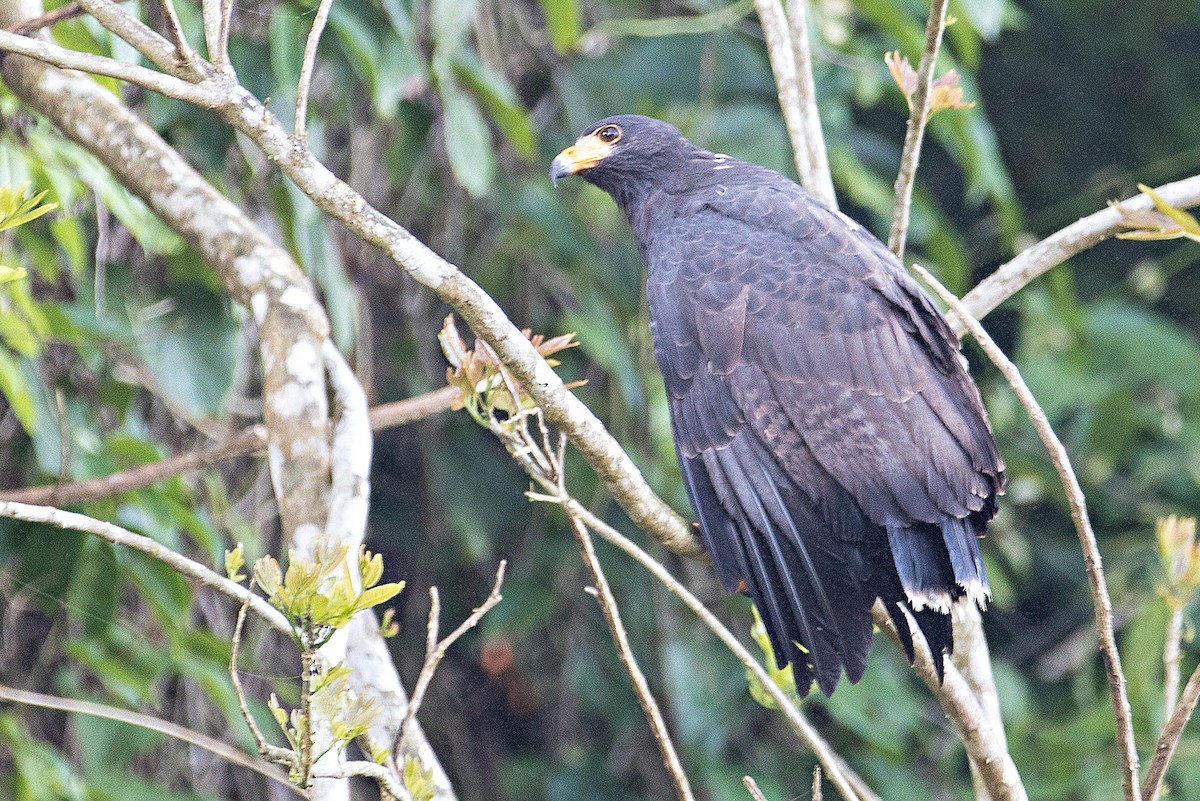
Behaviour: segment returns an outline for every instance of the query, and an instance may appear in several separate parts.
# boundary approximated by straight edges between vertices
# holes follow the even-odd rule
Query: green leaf
[[[473,197],[485,195],[494,180],[495,160],[489,129],[476,103],[451,80],[438,80],[437,87],[443,103],[445,144],[451,168],[457,182]]]
[[[224,560],[225,570],[228,578],[239,583],[245,579],[245,575],[240,572],[245,565],[244,546],[240,540],[232,551],[226,550],[224,556]]]
[[[544,15],[551,43],[555,51],[562,56],[576,49],[581,31],[581,22],[577,0],[539,0]]]
[[[27,272],[25,268],[21,267],[13,268],[0,264],[0,284],[2,284],[23,279],[27,276]]]
[[[35,432],[35,412],[34,399],[26,382],[25,376],[19,362],[12,356],[6,348],[0,347],[0,392],[4,397],[24,430],[32,436]]]
[[[1139,183],[1137,188],[1152,199],[1156,208],[1162,213],[1178,224],[1186,235],[1193,237],[1200,236],[1200,224],[1194,216],[1187,212],[1173,206],[1163,199],[1152,187]]]
[[[536,154],[536,138],[533,126],[528,114],[518,101],[515,91],[505,78],[476,60],[463,58],[454,62],[454,74],[479,101],[495,122],[499,130],[512,144],[520,156],[526,159],[533,159]]]
[[[405,586],[404,582],[382,584],[364,591],[359,597],[355,606],[359,609],[368,609],[385,602],[399,594]]]

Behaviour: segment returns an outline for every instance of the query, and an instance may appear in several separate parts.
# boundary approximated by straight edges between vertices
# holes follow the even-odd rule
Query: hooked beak
[[[559,179],[566,176],[573,175],[594,167],[611,154],[612,145],[601,141],[595,134],[589,134],[579,138],[574,144],[566,148],[555,157],[552,163],[550,173],[552,183],[556,186]]]

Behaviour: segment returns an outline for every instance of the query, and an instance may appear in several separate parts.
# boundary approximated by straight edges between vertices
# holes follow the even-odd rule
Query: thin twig
[[[1198,666],[1189,679],[1174,711],[1163,728],[1147,771],[1145,781],[1141,788],[1141,796],[1144,801],[1157,801],[1165,774],[1187,723],[1200,700],[1200,666]]]
[[[292,637],[292,628],[282,613],[241,585],[145,536],[134,533],[116,525],[80,514],[50,507],[0,501],[0,517],[50,525],[57,528],[93,534],[115,544],[132,548],[160,561],[180,574],[205,586],[216,590],[240,602],[249,601],[251,608],[278,631]]]
[[[59,8],[13,26],[7,29],[13,33],[23,35],[28,35],[44,28],[51,27],[59,22],[79,17],[88,13],[76,2],[72,2]]]
[[[766,797],[759,788],[756,781],[750,775],[745,775],[743,778],[743,783],[754,801],[767,801]]]
[[[237,665],[241,639],[250,603],[249,596],[240,607],[231,642],[231,652],[229,668],[232,683],[242,716],[250,731],[260,754],[265,758],[273,762],[287,766],[290,770],[295,771],[298,766],[296,754],[291,750],[272,745],[267,741],[250,712],[244,689],[241,682]]]
[[[222,96],[210,87],[195,85],[187,81],[150,69],[103,56],[75,51],[41,40],[0,30],[0,50],[23,55],[60,68],[76,70],[118,79],[203,108],[216,109],[222,102]]]
[[[308,141],[306,125],[309,92],[319,41],[327,22],[333,0],[320,0],[306,43],[297,89],[294,127],[295,135],[306,148]]]
[[[808,153],[807,159],[810,164],[814,191],[830,208],[837,209],[837,203],[818,109],[808,19],[808,0],[786,0],[786,9],[797,74],[797,83],[800,117],[803,126],[804,138],[803,145]]]
[[[143,488],[189,471],[211,466],[221,461],[250,455],[266,447],[266,429],[260,424],[254,424],[219,442],[111,475],[75,482],[0,491],[0,501],[59,506],[107,497]],[[444,387],[415,397],[377,405],[369,411],[371,430],[378,431],[408,425],[449,410],[460,392],[454,387]]]
[[[1183,627],[1184,607],[1180,604],[1171,604],[1163,655],[1164,671],[1164,719],[1169,719],[1172,715],[1177,703],[1180,679],[1181,643]]]
[[[776,704],[793,731],[816,756],[827,772],[831,781],[846,800],[879,801],[879,797],[845,762],[769,675],[760,663],[731,631],[660,563],[636,544],[591,512],[577,500],[569,496],[560,502],[568,515],[579,517],[591,530],[626,553],[646,569],[689,608],[755,676]]]
[[[59,697],[13,688],[0,683],[0,700],[113,720],[160,733],[205,750],[231,763],[256,772],[270,780],[286,786],[301,798],[308,798],[308,794],[290,782],[286,774],[275,768],[269,766],[227,743],[171,722],[147,715],[92,702]]]
[[[256,424],[243,429],[228,439],[201,448],[111,475],[60,485],[50,485],[0,491],[0,500],[24,503],[62,506],[115,495],[139,489],[168,479],[185,472],[210,466],[224,460],[246,455],[266,447],[267,435],[264,425]]]
[[[430,587],[431,607],[427,625],[427,643],[425,660],[412,693],[405,716],[399,729],[393,749],[394,754],[399,753],[436,669],[450,646],[468,631],[479,623],[483,616],[502,600],[501,590],[506,568],[506,560],[502,560],[498,566],[494,583],[489,595],[455,630],[439,641],[438,636],[440,605],[437,587]]]
[[[183,61],[190,62],[196,58],[196,53],[188,42],[174,6],[173,0],[160,0],[160,2],[171,38]]]
[[[691,801],[694,796],[663,715],[631,648],[626,630],[623,624],[617,602],[598,559],[591,536],[582,520],[576,516],[570,514],[569,521],[594,582],[599,602],[608,626],[620,660],[628,673],[636,696],[644,711],[663,759],[663,763],[674,784],[676,793],[681,801]]]
[[[934,71],[940,45],[945,28],[948,0],[933,0],[928,17],[924,49],[918,70],[917,86],[912,98],[910,115],[907,125],[899,169],[894,190],[894,211],[889,233],[888,246],[899,258],[903,256],[910,217],[915,176],[925,129],[929,118],[931,95]]]
[[[965,305],[924,268],[915,264],[911,267],[955,312],[989,358],[1003,374],[1024,408],[1049,454],[1062,482],[1082,549],[1093,601],[1095,619],[1115,716],[1117,745],[1122,762],[1122,783],[1127,801],[1139,801],[1138,760],[1125,679],[1116,645],[1112,614],[1112,605],[1101,563],[1101,557],[1087,511],[1084,496],[1066,450],[1052,428],[1046,416],[1016,368],[977,320],[971,316]]]
[[[821,766],[814,766],[812,783],[811,788],[811,795],[812,801],[822,801],[823,795]]]

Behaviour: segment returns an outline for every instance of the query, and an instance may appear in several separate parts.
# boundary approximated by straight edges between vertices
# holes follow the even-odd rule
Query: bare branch
[[[817,146],[807,140],[812,130],[821,131],[815,103],[815,90],[807,91],[812,82],[810,58],[806,74],[801,75],[796,61],[797,47],[781,0],[754,0],[754,5],[760,20],[777,88],[779,103],[792,146],[800,183],[807,189],[832,208],[838,207],[827,165],[823,174],[819,174],[809,146]],[[807,54],[807,36],[801,45]]]
[[[944,299],[1004,376],[1020,401],[1047,450],[1062,481],[1075,527],[1082,546],[1086,570],[1093,599],[1095,620],[1106,671],[1116,722],[1116,736],[1123,767],[1122,780],[1127,801],[1140,801],[1138,785],[1138,759],[1125,680],[1115,640],[1111,601],[1101,563],[1101,558],[1095,536],[1090,524],[1083,493],[1064,447],[1016,367],[1005,355],[978,321],[971,316],[965,305],[921,266],[914,264],[911,268]]]
[[[1177,702],[1180,679],[1181,643],[1183,631],[1184,609],[1182,605],[1172,605],[1166,631],[1163,659],[1164,667],[1164,717],[1169,719],[1173,715]]]
[[[743,783],[752,797],[753,801],[768,801],[758,786],[756,781],[751,776],[747,775],[743,777]]]
[[[172,0],[160,0],[161,5],[168,29],[175,46],[182,60],[188,64],[198,57],[188,42],[177,14]]]
[[[189,471],[211,466],[221,461],[246,456],[262,450],[267,444],[267,431],[261,424],[254,424],[217,443],[111,475],[64,484],[50,485],[0,491],[0,500],[55,506],[63,506],[137,490]],[[445,387],[414,397],[379,405],[369,410],[370,429],[376,431],[399,427],[420,421],[450,409],[459,392],[454,387]]]
[[[502,600],[501,590],[507,562],[503,559],[498,566],[493,587],[489,595],[455,630],[439,641],[438,637],[440,602],[436,587],[430,587],[431,606],[427,626],[427,644],[425,661],[415,686],[393,748],[393,753],[399,753],[411,727],[433,675],[449,647],[464,634],[480,622],[485,614]]]
[[[1200,700],[1200,666],[1198,666],[1189,679],[1173,713],[1164,727],[1157,744],[1141,789],[1143,801],[1154,801],[1158,798],[1166,771],[1182,736],[1183,730]]]
[[[306,126],[308,100],[311,81],[319,41],[327,22],[333,0],[320,0],[306,43],[297,89],[294,129],[296,137],[307,148],[308,142]]]
[[[267,435],[265,427],[256,423],[238,432],[226,440],[156,462],[145,464],[123,472],[61,485],[50,485],[0,491],[0,499],[14,502],[60,506],[111,496],[139,489],[168,479],[185,472],[210,466],[219,462],[259,451],[266,445]]]
[[[23,55],[56,67],[115,78],[203,108],[213,109],[219,101],[218,97],[206,88],[150,69],[101,56],[66,49],[48,42],[0,30],[0,51]]]
[[[161,69],[169,73],[174,73],[185,61],[180,51],[169,41],[111,0],[79,0],[81,6],[108,30],[116,35]]]
[[[1004,746],[1002,738],[998,738],[972,690],[952,662],[944,664],[944,674],[939,676],[936,665],[918,626],[907,610],[899,608],[903,614],[908,615],[914,653],[913,669],[935,696],[959,738],[993,801],[1027,801],[1027,795],[1016,767]],[[876,626],[887,633],[899,647],[903,648],[894,622],[880,600],[871,609]]]
[[[1037,277],[1073,256],[1113,236],[1123,229],[1118,223],[1121,218],[1121,210],[1110,206],[1081,219],[1062,229],[1023,251],[973,288],[961,301],[976,319],[982,318]],[[1200,176],[1194,176],[1158,187],[1155,191],[1168,203],[1182,209],[1200,205]],[[1155,207],[1149,195],[1139,194],[1119,204],[1126,211],[1148,210]]]
[[[96,535],[112,543],[137,550],[164,563],[180,574],[205,586],[216,590],[240,602],[246,602],[247,597],[252,608],[274,628],[290,637],[292,632],[290,624],[282,614],[263,599],[254,595],[241,585],[143,535],[133,533],[117,525],[76,513],[49,507],[0,501],[0,517],[48,525],[65,530],[72,530]]]
[[[270,744],[263,735],[249,709],[237,666],[239,650],[250,601],[248,597],[240,607],[231,641],[231,653],[229,667],[231,680],[242,716],[250,731],[260,754],[265,758],[273,762],[287,766],[292,771],[297,770],[299,764],[296,755],[293,751]]]
[[[163,734],[207,751],[231,763],[258,773],[270,780],[285,786],[302,798],[309,798],[305,792],[291,783],[285,773],[267,765],[229,744],[174,723],[147,715],[92,702],[53,696],[19,689],[0,684],[0,700],[113,720]]]
[[[800,106],[800,116],[803,127],[803,144],[808,153],[807,160],[811,167],[811,179],[817,195],[831,208],[836,209],[837,203],[817,103],[808,20],[808,0],[786,0],[787,16],[797,73],[797,84]]]
[[[233,73],[228,53],[228,41],[233,5],[231,0],[202,0],[202,13],[204,22],[205,36],[209,59],[218,70],[227,74]]]
[[[59,22],[79,17],[87,14],[77,2],[72,2],[32,19],[18,23],[6,29],[14,33],[22,35],[28,35],[44,28],[51,27]]]
[[[760,663],[731,631],[660,563],[632,541],[592,513],[577,500],[569,496],[559,500],[567,514],[580,519],[594,532],[626,553],[646,569],[685,604],[757,678],[779,708],[790,728],[815,755],[827,772],[831,781],[847,801],[879,801],[879,796],[853,771],[807,719],[801,711],[772,679]]]
[[[592,539],[583,521],[575,515],[569,515],[569,521],[595,584],[596,594],[618,653],[619,658],[629,675],[634,691],[650,725],[663,759],[664,765],[670,775],[680,801],[690,801],[694,798],[689,781],[681,763],[662,713],[645,677],[633,654],[617,603],[596,553]]]
[[[907,125],[899,170],[894,188],[895,199],[893,215],[887,246],[899,257],[903,256],[911,209],[913,188],[924,133],[930,114],[930,99],[936,62],[940,45],[945,28],[948,0],[932,0],[926,31],[925,45],[918,70],[917,87],[912,99],[910,115]]]

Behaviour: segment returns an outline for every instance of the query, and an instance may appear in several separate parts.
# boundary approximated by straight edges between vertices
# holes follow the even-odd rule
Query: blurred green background
[[[577,180],[550,187],[548,162],[594,118],[630,111],[668,119],[699,145],[795,173],[752,3],[543,0],[365,0],[335,3],[320,53],[308,123],[314,149],[336,173],[493,293],[517,324],[550,335],[575,330],[582,344],[561,367],[667,500],[686,510],[646,324],[641,264],[625,222],[607,196]],[[510,560],[504,602],[448,654],[420,716],[463,799],[669,799],[672,790],[559,514],[525,500],[526,478],[491,437],[460,412],[381,434],[376,442],[370,546],[384,554],[390,580],[406,579],[394,652],[409,683],[421,666],[428,585],[440,586],[447,627],[485,598],[498,560]],[[256,416],[257,378],[249,323],[197,257],[77,146],[66,142],[0,87],[0,184],[33,180],[63,207],[2,241],[4,263],[29,268],[31,280],[4,286],[0,328],[0,489],[103,475],[197,445]],[[930,266],[960,295],[1022,248],[1119,197],[1200,171],[1200,1],[982,0],[955,2],[940,72],[957,67],[973,110],[944,112],[933,121],[918,177],[908,257]],[[1051,271],[985,320],[1018,364],[1074,458],[1105,557],[1140,746],[1146,755],[1162,723],[1162,649],[1167,615],[1153,530],[1157,516],[1200,512],[1200,245],[1110,241]],[[17,686],[140,708],[246,743],[225,670],[233,611],[148,560],[81,536],[0,520],[0,681]],[[1033,799],[1109,799],[1121,796],[1113,723],[1078,543],[1052,465],[1011,393],[971,345],[967,347],[1009,469],[1010,490],[984,550],[995,599],[985,618],[1012,752]],[[255,151],[203,111],[127,88],[121,94],[220,188],[293,252],[323,293],[337,342],[350,356],[374,402],[402,398],[441,386],[446,368],[434,336],[448,310],[382,258],[327,221]],[[754,775],[770,799],[807,798],[812,762],[776,716],[751,701],[740,666],[686,611],[620,554],[600,545],[637,652],[677,733],[685,767],[705,800],[746,799],[740,776]],[[882,61],[890,49],[918,60],[928,6],[914,0],[819,0],[812,4],[818,94],[839,198],[847,212],[885,237],[907,110]],[[88,718],[0,706],[0,796],[24,799],[246,799],[266,797],[261,778],[210,763],[155,735]],[[805,710],[854,767],[887,799],[972,797],[964,756],[941,712],[889,642],[880,637],[864,682],[806,702]],[[264,464],[250,458],[79,507],[218,564],[221,550],[242,539],[251,557],[279,549]],[[232,59],[243,82],[287,121],[314,2],[252,2],[236,9]],[[653,549],[744,635],[751,624],[747,602],[724,598],[709,569]],[[266,643],[244,657],[258,689],[289,693],[296,668],[287,649]],[[1200,799],[1200,733],[1192,726],[1169,777],[1173,799]],[[76,19],[53,29],[63,46],[126,55],[95,23]],[[571,489],[619,527],[632,528],[581,463],[572,462]],[[1194,604],[1186,617],[1185,678],[1197,662]],[[185,26],[200,42],[197,3],[178,0]],[[142,3],[145,18],[159,26],[157,3]]]

